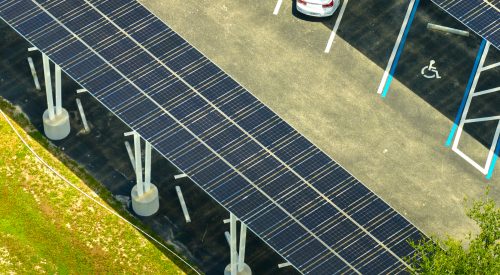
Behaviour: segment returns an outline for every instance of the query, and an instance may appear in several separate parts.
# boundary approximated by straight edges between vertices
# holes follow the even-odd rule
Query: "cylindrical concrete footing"
[[[150,190],[139,197],[137,190],[137,185],[134,186],[131,191],[132,207],[135,213],[140,216],[150,216],[154,214],[158,211],[159,207],[159,200],[157,187],[152,183]]]
[[[243,265],[243,270],[237,272],[237,275],[251,275],[252,273],[250,268],[245,262]],[[231,275],[231,264],[227,265],[224,271],[224,275]]]
[[[49,113],[47,109],[43,114],[43,120],[44,132],[47,137],[51,140],[60,140],[68,136],[70,132],[70,124],[69,115],[67,111],[63,108],[61,114],[55,116],[52,120],[49,117]]]

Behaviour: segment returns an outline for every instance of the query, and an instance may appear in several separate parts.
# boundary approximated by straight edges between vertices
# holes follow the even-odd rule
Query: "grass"
[[[0,118],[0,273],[70,273],[85,274],[106,273],[177,274],[194,273],[189,268],[161,247],[152,243],[134,228],[78,192],[58,177],[38,160],[31,153],[21,142],[4,119]],[[115,210],[134,224],[140,224],[115,201],[107,190],[75,163],[66,157],[54,147],[30,125],[24,116],[0,98],[0,107],[19,123],[16,127],[39,155],[67,179],[102,203]]]

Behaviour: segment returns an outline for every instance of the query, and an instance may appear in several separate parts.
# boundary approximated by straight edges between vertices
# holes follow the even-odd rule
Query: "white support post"
[[[135,161],[135,170],[136,176],[137,192],[139,197],[141,197],[144,193],[143,183],[142,178],[142,166],[141,147],[140,136],[136,133],[134,133],[134,141]]]
[[[50,61],[47,55],[42,54],[42,58],[44,71],[44,77],[46,93],[47,109],[42,116],[44,132],[47,137],[52,140],[61,140],[68,136],[71,130],[70,123],[69,114],[61,105],[60,76],[61,72],[60,67],[56,65],[55,75],[56,81],[56,106],[54,106],[50,69]]]
[[[237,220],[235,215],[231,213],[230,214],[230,267],[231,275],[237,275],[237,257],[238,259],[237,250]]]
[[[60,115],[62,112],[62,107],[61,88],[61,69],[59,65],[55,64],[55,93],[56,93],[55,97],[56,101],[55,108],[55,113],[56,115]]]
[[[136,184],[131,191],[132,207],[135,213],[143,217],[155,214],[159,209],[159,202],[158,189],[151,181],[151,145],[145,140],[145,169],[144,182],[143,179],[141,145],[141,137],[136,131],[124,133],[125,136],[134,135],[134,150],[135,156],[132,157],[129,148],[125,142],[128,152],[129,150],[129,156],[134,167],[136,176]]]
[[[52,88],[50,70],[50,62],[47,55],[43,54],[42,56],[44,71],[44,76],[46,92],[47,105],[48,115],[50,120],[53,120],[55,117],[54,105],[53,101]]]
[[[238,272],[242,272],[244,268],[245,251],[246,243],[246,234],[247,228],[245,224],[241,222],[240,223],[240,227],[241,225],[240,232],[240,238],[238,256],[239,254],[238,261]]]
[[[149,142],[145,141],[145,173],[144,188],[144,192],[148,192],[150,190],[151,186],[151,145]]]

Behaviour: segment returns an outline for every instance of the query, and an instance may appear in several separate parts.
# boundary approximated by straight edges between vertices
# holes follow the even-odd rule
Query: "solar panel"
[[[431,0],[437,5],[482,37],[487,40],[498,49],[500,49],[500,2],[495,0]]]
[[[415,253],[406,240],[410,239],[416,241],[424,237],[419,230],[323,152],[299,133],[144,7],[134,0],[82,0],[62,1],[0,0],[0,17],[40,50],[133,130],[137,132],[165,157],[224,207],[234,214],[254,232],[302,273],[322,274],[341,273],[396,273],[405,271],[409,265],[402,259]]]

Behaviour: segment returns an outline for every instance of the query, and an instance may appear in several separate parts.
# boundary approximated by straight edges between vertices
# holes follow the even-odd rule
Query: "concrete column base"
[[[154,214],[158,211],[159,207],[159,202],[158,191],[157,187],[152,183],[149,192],[144,193],[140,198],[137,192],[137,185],[134,185],[131,192],[132,208],[137,215],[142,216],[150,216]]]
[[[59,140],[63,139],[69,135],[70,131],[70,125],[69,114],[63,107],[61,115],[56,115],[54,119],[50,120],[49,118],[48,109],[43,114],[43,120],[44,132],[47,137],[51,140]]]
[[[237,275],[251,275],[252,273],[250,268],[245,262],[243,265],[243,269],[240,273],[240,271],[237,272]],[[224,271],[224,275],[231,275],[231,264],[227,265]]]

